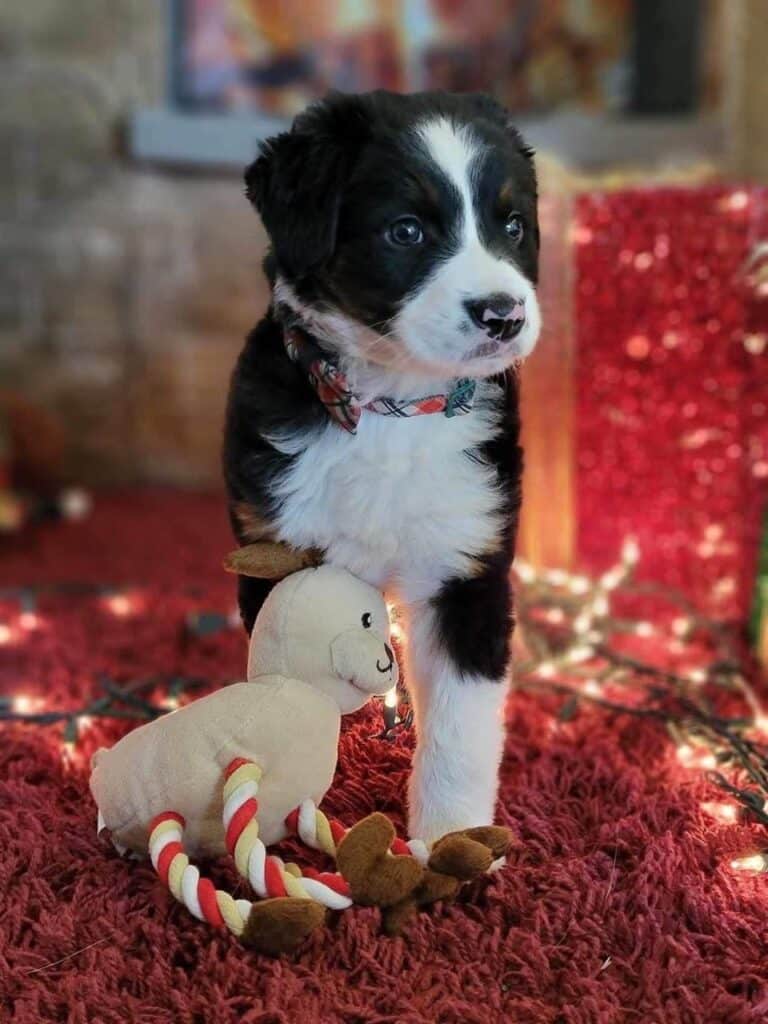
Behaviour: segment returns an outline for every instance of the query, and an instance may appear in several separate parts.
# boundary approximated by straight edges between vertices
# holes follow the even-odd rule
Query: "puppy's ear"
[[[528,144],[514,124],[510,113],[502,104],[489,95],[479,93],[471,96],[476,109],[481,115],[503,128],[516,145],[522,156],[532,162],[535,155],[535,149]]]
[[[246,194],[259,213],[270,238],[278,268],[294,279],[318,269],[330,259],[334,252],[341,196],[359,147],[363,121],[357,97],[334,96],[308,110],[297,118],[291,130],[267,140],[262,144],[259,157],[247,168],[245,174]]]

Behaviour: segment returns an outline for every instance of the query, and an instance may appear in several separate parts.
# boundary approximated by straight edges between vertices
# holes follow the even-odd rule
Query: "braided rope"
[[[262,897],[288,896],[313,900],[331,909],[342,910],[352,905],[348,883],[337,872],[318,872],[311,868],[301,869],[296,864],[284,864],[279,857],[268,854],[259,834],[257,817],[258,803],[256,797],[262,773],[258,765],[243,758],[236,758],[226,767],[223,794],[224,803],[222,817],[225,830],[225,844],[241,876],[248,880],[255,892]]]
[[[348,831],[338,820],[326,816],[311,799],[306,799],[286,817],[285,823],[290,832],[297,834],[307,846],[324,852],[335,859],[337,847]],[[425,842],[420,839],[403,840],[396,836],[390,847],[390,853],[394,855],[411,855],[423,866],[427,864],[429,857],[429,850]]]
[[[183,847],[184,817],[170,810],[159,815],[150,823],[149,852],[153,866],[162,882],[169,888],[174,898],[180,902],[198,919],[216,927],[225,927],[236,936],[242,935],[253,905],[249,900],[233,898],[229,893],[215,888],[210,880],[201,876],[198,868],[191,863]]]
[[[248,881],[256,894],[262,898],[289,897],[311,899],[330,909],[343,910],[352,905],[349,885],[338,872],[321,872],[309,867],[302,869],[268,853],[259,835],[257,798],[262,772],[258,765],[244,758],[236,758],[225,768],[222,818],[225,831],[225,847],[234,860],[239,874]],[[216,888],[190,860],[183,847],[184,817],[173,811],[166,811],[154,818],[149,827],[149,853],[155,871],[174,897],[198,919],[214,926],[226,928],[236,936],[241,936],[254,904],[248,899],[236,899],[227,892]],[[338,846],[348,831],[337,819],[327,817],[310,799],[306,799],[285,818],[286,827],[307,845],[335,859]],[[388,852],[393,855],[411,854],[424,866],[428,861],[429,849],[421,839],[406,841],[395,837]]]

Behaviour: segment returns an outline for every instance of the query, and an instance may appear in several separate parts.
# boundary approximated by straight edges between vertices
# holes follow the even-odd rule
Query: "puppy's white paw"
[[[426,806],[418,811],[414,809],[409,815],[409,836],[423,840],[429,848],[439,839],[448,833],[490,823],[467,813],[462,814],[458,808],[441,808],[434,806]]]

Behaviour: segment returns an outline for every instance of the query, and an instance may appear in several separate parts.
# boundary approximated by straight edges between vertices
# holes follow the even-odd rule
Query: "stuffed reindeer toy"
[[[164,885],[200,920],[227,929],[255,950],[272,955],[293,950],[324,921],[327,910],[344,910],[355,904],[381,906],[386,933],[397,934],[417,906],[454,897],[461,883],[478,876],[505,854],[511,838],[506,828],[474,828],[442,838],[429,849],[419,839],[399,840],[389,819],[375,812],[348,830],[318,809],[335,771],[341,717],[396,686],[399,671],[390,642],[390,622],[382,593],[337,567],[308,565],[311,557],[267,542],[240,549],[230,557],[230,568],[277,580],[258,617],[250,641],[247,682],[234,683],[129,733],[113,747],[94,754],[90,787],[99,811],[99,828],[108,830],[115,848],[149,856]],[[216,857],[227,852],[261,901],[236,899],[203,876],[190,859]],[[292,834],[334,860],[336,869],[322,872],[285,863],[266,848]]]

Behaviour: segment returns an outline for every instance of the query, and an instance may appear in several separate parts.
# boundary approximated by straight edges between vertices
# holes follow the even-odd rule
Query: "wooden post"
[[[764,0],[730,0],[724,8],[724,116],[728,166],[735,176],[760,181],[768,181],[768,76],[766,72],[766,56],[768,52],[768,3]]]

